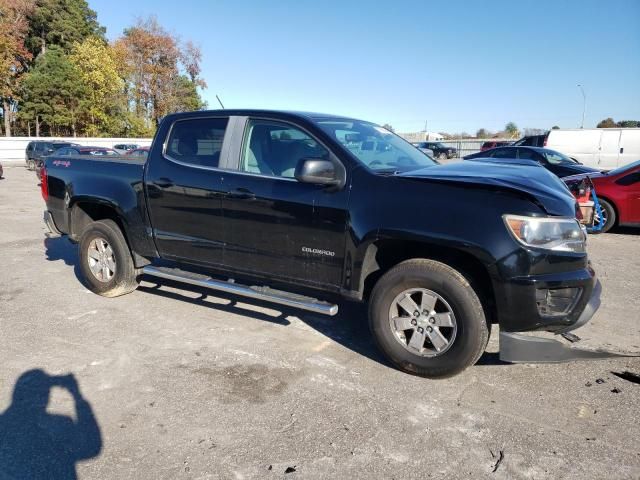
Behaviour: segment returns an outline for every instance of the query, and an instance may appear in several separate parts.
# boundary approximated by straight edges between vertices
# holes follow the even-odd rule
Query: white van
[[[604,169],[611,169],[640,160],[640,128],[603,128],[599,129],[558,129],[550,131],[546,142],[546,147],[563,153],[577,160],[586,165]]]

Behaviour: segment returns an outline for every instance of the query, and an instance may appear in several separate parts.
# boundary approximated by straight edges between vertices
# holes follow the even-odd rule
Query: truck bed
[[[72,228],[75,212],[74,207],[82,207],[89,198],[95,210],[96,205],[112,208],[117,213],[129,240],[140,251],[151,254],[156,253],[152,241],[147,231],[148,223],[146,212],[146,198],[143,180],[145,160],[120,157],[101,158],[90,156],[58,156],[52,155],[45,160],[48,190],[48,207],[56,227],[62,233],[69,235],[72,240],[76,240],[84,223],[79,222]]]

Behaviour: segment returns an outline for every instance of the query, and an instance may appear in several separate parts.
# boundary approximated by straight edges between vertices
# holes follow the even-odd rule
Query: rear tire
[[[481,302],[466,278],[456,270],[440,262],[426,259],[413,259],[402,262],[383,275],[373,289],[369,304],[369,319],[371,331],[378,346],[389,360],[397,367],[406,372],[429,378],[441,378],[455,375],[477,362],[486,348],[489,337],[489,329]],[[419,307],[416,312],[410,312],[415,306]]]
[[[80,269],[86,284],[91,291],[99,295],[107,297],[115,297],[129,293],[136,289],[139,283],[138,277],[141,273],[141,268],[136,270],[131,253],[124,236],[118,225],[112,220],[107,219],[94,222],[88,225],[82,233],[79,244]]]

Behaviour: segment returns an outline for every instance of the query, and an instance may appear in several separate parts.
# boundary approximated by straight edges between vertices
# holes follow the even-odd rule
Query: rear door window
[[[191,165],[218,169],[223,141],[228,121],[228,118],[217,118],[199,118],[179,120],[174,123],[170,132],[165,154],[169,159]]]

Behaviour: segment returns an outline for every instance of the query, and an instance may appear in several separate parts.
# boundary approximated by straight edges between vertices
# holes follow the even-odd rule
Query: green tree
[[[597,128],[615,128],[618,126],[616,122],[610,117],[601,121],[597,124]]]
[[[487,138],[491,136],[491,133],[484,128],[479,128],[481,129],[478,129],[475,136],[477,137],[475,138]]]
[[[627,120],[623,120],[618,122],[618,126],[622,128],[639,128],[640,126],[640,121]]]
[[[22,106],[21,115],[26,119],[34,119],[36,126],[36,135],[40,134],[41,122],[47,126],[49,135],[69,134],[76,136],[78,129],[78,123],[83,114],[82,110],[88,103],[88,89],[82,80],[80,73],[59,46],[51,46],[44,55],[39,56],[34,67],[25,80],[24,85],[24,101]]]
[[[105,29],[98,23],[96,11],[90,9],[86,0],[35,0],[36,7],[29,17],[29,31],[25,41],[25,45],[35,58],[37,55],[45,53],[47,48],[52,45],[59,45],[65,53],[70,53],[75,43],[81,42],[89,36],[96,36],[104,39]]]
[[[510,122],[506,124],[505,129],[505,133],[511,138],[516,138],[520,136],[520,133],[517,126],[514,122]]]
[[[202,110],[206,108],[207,104],[202,99],[197,89],[197,85],[186,75],[178,75],[174,80],[174,90],[173,95],[175,102],[171,108],[172,112],[191,111]]]
[[[391,132],[393,132],[395,131],[393,127],[390,124],[386,123],[381,127]]]
[[[551,129],[553,130],[560,129],[560,127],[556,125],[554,125]]]
[[[86,116],[86,127],[83,132],[89,136],[99,136],[105,134],[117,134],[124,126],[124,120],[122,115],[126,101],[124,94],[124,82],[118,73],[118,68],[116,62],[116,55],[113,49],[101,39],[97,37],[88,37],[84,42],[74,45],[70,59],[75,68],[79,72],[80,78],[87,88],[88,93],[83,111]]]

